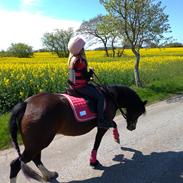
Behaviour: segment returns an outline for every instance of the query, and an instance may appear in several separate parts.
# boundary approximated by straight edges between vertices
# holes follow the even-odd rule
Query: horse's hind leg
[[[13,160],[10,165],[10,183],[16,183],[16,179],[17,175],[19,172],[21,168],[21,163],[19,158],[18,158],[14,160]]]
[[[30,156],[27,156],[27,155],[26,151],[24,151],[21,157],[20,159],[20,157],[12,161],[10,165],[10,183],[16,183],[16,178],[19,172],[22,167],[22,165],[20,164],[25,163],[26,163],[30,161],[32,159],[28,157]]]
[[[58,173],[56,172],[52,172],[47,169],[43,164],[41,160],[41,151],[33,160],[33,161],[38,168],[41,172],[43,176],[43,178],[47,181],[51,181],[51,180],[56,178],[58,177]]]
[[[93,149],[90,156],[90,165],[95,167],[96,166],[100,163],[99,162],[97,159],[97,151],[100,145],[102,139],[107,130],[108,129],[98,128],[97,134],[95,140]]]

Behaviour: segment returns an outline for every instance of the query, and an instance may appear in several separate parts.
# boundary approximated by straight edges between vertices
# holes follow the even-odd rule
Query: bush
[[[9,57],[9,53],[3,50],[1,51],[0,52],[0,57]]]
[[[10,47],[9,47],[7,52],[8,52],[10,56],[22,58],[28,58],[33,56],[33,52],[32,47],[23,43],[18,43],[14,44],[12,43]]]

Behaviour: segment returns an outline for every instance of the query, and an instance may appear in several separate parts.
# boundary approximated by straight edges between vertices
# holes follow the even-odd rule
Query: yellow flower
[[[6,78],[4,78],[4,84],[7,88],[9,86],[10,82],[10,80]]]
[[[19,93],[22,98],[24,95],[24,94],[25,93],[21,92]]]

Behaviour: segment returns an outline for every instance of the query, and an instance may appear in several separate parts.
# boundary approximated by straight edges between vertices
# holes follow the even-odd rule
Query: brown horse
[[[10,120],[10,131],[13,143],[18,153],[18,158],[12,161],[10,167],[11,167],[10,174],[10,182],[15,183],[18,172],[22,169],[25,175],[36,180],[41,181],[45,180],[49,181],[59,175],[55,172],[51,172],[47,170],[41,161],[41,151],[49,145],[57,133],[69,136],[76,136],[85,134],[92,130],[95,127],[97,127],[97,119],[81,123],[78,123],[75,119],[73,112],[68,102],[65,97],[59,94],[41,93],[29,98],[23,102],[18,104],[13,108]],[[128,130],[134,130],[136,127],[137,120],[139,116],[145,112],[145,105],[147,101],[142,101],[135,91],[127,87],[118,85],[116,86],[109,86],[104,88],[108,89],[104,91],[107,105],[106,110],[107,118],[113,121],[114,126],[113,130],[114,136],[117,141],[119,140],[117,128],[116,124],[113,120],[118,109],[124,108],[126,109],[125,116]],[[98,128],[95,140],[94,146],[91,153],[90,164],[93,166],[97,166],[98,162],[97,157],[96,159],[98,149],[102,138],[108,129]],[[25,148],[21,154],[17,141],[17,132],[19,128],[22,138]],[[26,163],[32,160],[42,173],[43,177],[30,168]]]

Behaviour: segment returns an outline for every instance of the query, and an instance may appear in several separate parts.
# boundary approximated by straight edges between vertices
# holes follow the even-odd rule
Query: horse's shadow
[[[169,152],[152,152],[151,154],[145,155],[141,152],[137,150],[132,149],[123,147],[121,147],[122,151],[127,151],[133,153],[133,157],[130,159],[126,159],[123,155],[119,155],[115,156],[113,160],[120,163],[113,165],[109,167],[102,167],[104,171],[101,177],[96,177],[85,180],[79,181],[72,181],[68,183],[99,183],[104,182],[104,183],[108,182],[117,183],[121,182],[124,183],[147,183],[151,182],[156,183],[183,183],[183,151],[179,152],[167,151]],[[58,183],[57,181],[52,183]]]

